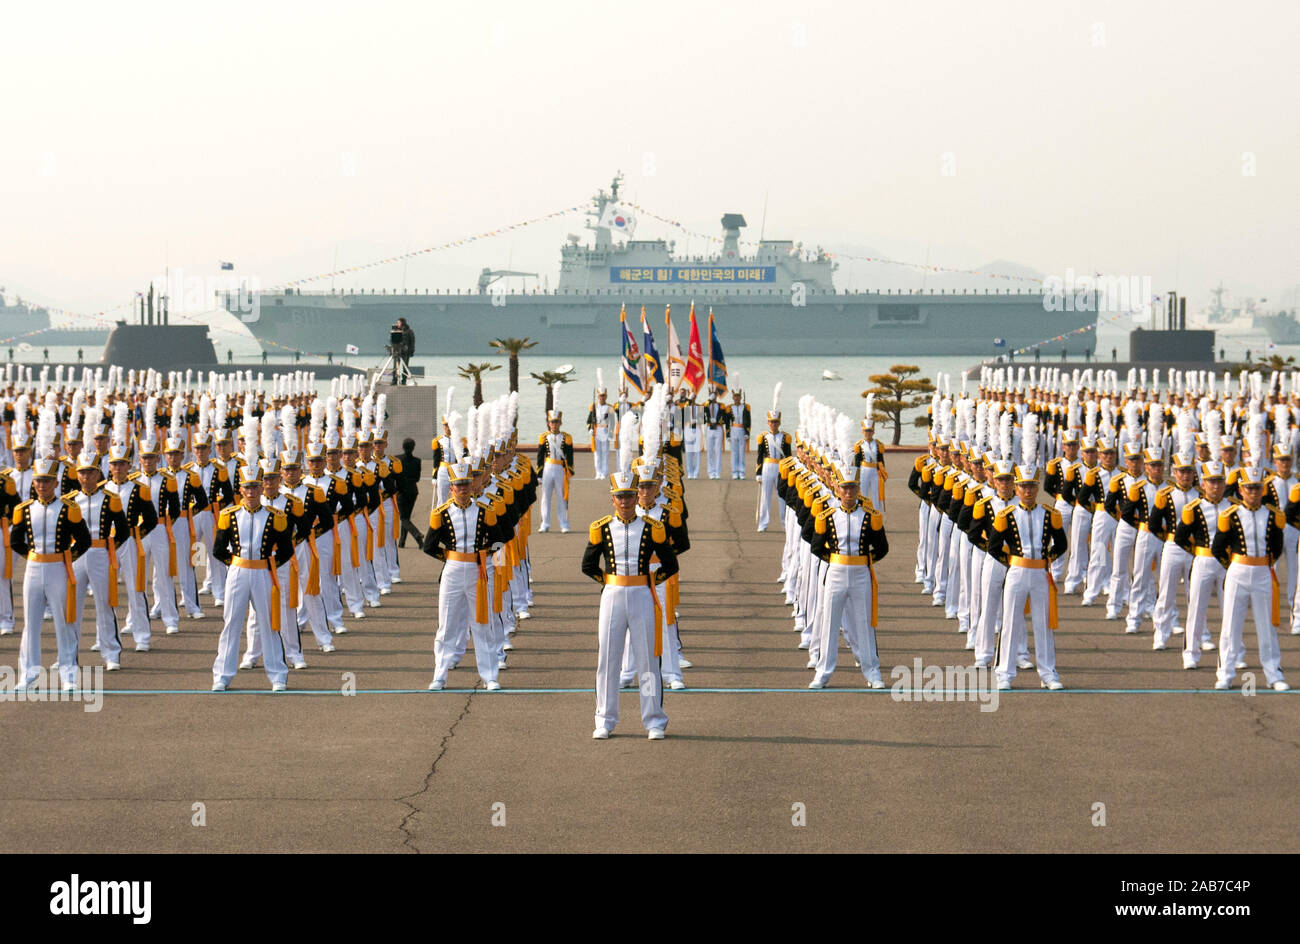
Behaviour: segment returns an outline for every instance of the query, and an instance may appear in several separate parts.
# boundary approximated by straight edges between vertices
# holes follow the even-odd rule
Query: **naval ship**
[[[0,341],[10,338],[14,344],[25,341],[35,346],[96,346],[105,343],[108,333],[107,329],[91,328],[52,328],[48,309],[26,301],[20,297],[8,295],[4,287],[0,285]]]
[[[728,355],[816,355],[830,351],[851,355],[990,355],[1061,337],[1039,348],[1046,357],[1072,347],[1076,356],[1095,345],[1094,333],[1067,336],[1097,321],[1095,297],[1054,297],[1035,291],[996,288],[918,291],[848,291],[835,288],[836,262],[822,249],[807,251],[793,240],[761,239],[752,255],[742,255],[740,233],[746,222],[742,213],[723,214],[721,253],[710,257],[677,257],[672,241],[630,238],[619,201],[620,175],[592,198],[585,227],[595,234],[590,244],[571,234],[562,248],[559,281],[553,290],[502,291],[502,277],[531,275],[484,268],[475,289],[403,292],[282,290],[239,300],[229,295],[218,300],[234,315],[240,306],[256,315],[241,318],[258,340],[310,353],[342,352],[355,345],[364,354],[381,354],[389,340],[389,326],[404,316],[417,335],[417,354],[484,354],[493,338],[528,337],[541,342],[537,350],[558,354],[589,352],[595,345],[618,351],[620,307],[625,306],[636,334],[642,305],[654,332],[662,331],[665,306],[671,305],[678,334],[685,340],[687,312],[694,301],[698,319],[712,309],[720,341]]]

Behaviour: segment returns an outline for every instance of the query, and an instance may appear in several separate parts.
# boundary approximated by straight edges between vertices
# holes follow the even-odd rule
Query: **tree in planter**
[[[509,392],[517,392],[519,388],[519,357],[520,351],[534,347],[539,343],[528,338],[510,338],[502,339],[498,338],[490,342],[490,345],[499,351],[508,355],[509,377]]]
[[[474,381],[474,389],[472,401],[475,407],[481,406],[483,402],[482,385],[482,373],[500,369],[501,365],[485,362],[478,364],[469,364],[458,367],[459,376]]]
[[[914,376],[920,373],[919,365],[892,365],[889,373],[872,375],[868,378],[875,386],[860,394],[865,398],[869,393],[874,395],[874,419],[878,422],[888,422],[893,424],[892,445],[899,445],[901,438],[903,412],[927,405],[935,389],[932,381],[926,378]],[[927,417],[914,418],[913,425],[917,427],[927,426]]]

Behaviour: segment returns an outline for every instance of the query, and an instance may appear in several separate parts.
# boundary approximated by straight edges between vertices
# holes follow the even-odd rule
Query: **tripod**
[[[388,345],[388,356],[378,370],[377,377],[380,379],[391,370],[393,385],[415,384],[415,380],[409,369],[409,366],[405,358],[394,353],[393,346]]]

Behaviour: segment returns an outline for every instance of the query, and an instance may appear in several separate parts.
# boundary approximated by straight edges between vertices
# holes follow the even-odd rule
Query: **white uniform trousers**
[[[1233,563],[1228,567],[1224,588],[1224,601],[1217,677],[1219,681],[1231,683],[1236,673],[1236,664],[1245,658],[1246,650],[1243,638],[1244,624],[1248,609],[1253,614],[1260,660],[1268,685],[1283,679],[1277,636],[1277,629],[1272,623],[1271,613],[1272,597],[1272,575],[1268,566]]]
[[[68,588],[66,567],[62,561],[47,563],[27,561],[23,579],[24,625],[20,647],[20,673],[25,683],[36,678],[43,666],[41,644],[42,616],[48,606],[54,624],[58,655],[58,670],[63,686],[76,685],[78,678],[78,658],[79,632],[77,626],[64,618]]]
[[[541,517],[539,530],[546,531],[550,528],[552,500],[558,507],[558,518],[561,529],[569,529],[568,508],[563,496],[565,472],[564,465],[548,461],[543,466],[540,500]]]
[[[594,462],[596,479],[606,479],[609,474],[610,441],[607,429],[597,427],[594,432]]]
[[[1167,645],[1176,628],[1178,615],[1177,594],[1180,583],[1189,580],[1193,557],[1169,539],[1164,543],[1159,562],[1159,592],[1153,616],[1154,628],[1153,645]]]
[[[365,515],[370,524],[370,583],[373,587],[374,599],[373,606],[378,604],[380,590],[393,590],[393,580],[389,575],[389,547],[393,542],[393,519],[389,519],[388,509],[383,510],[383,522],[381,528],[379,507]],[[383,546],[380,548],[380,536],[383,532]],[[371,598],[368,591],[367,599]]]
[[[861,495],[871,501],[877,510],[883,513],[885,509],[885,502],[880,487],[879,472],[877,468],[869,467],[861,467],[860,482]]]
[[[1074,509],[1074,505],[1059,498],[1054,505],[1062,517],[1062,528],[1068,539],[1070,539]],[[1058,587],[1064,585],[1069,559],[1069,554],[1063,554],[1050,565],[1053,578]],[[1073,547],[1069,543],[1066,548]]]
[[[1210,597],[1217,595],[1221,610],[1224,605],[1224,585],[1226,571],[1215,557],[1197,554],[1193,559],[1189,577],[1188,606],[1185,624],[1183,661],[1185,666],[1199,666],[1202,655],[1201,643],[1211,641],[1206,618]]]
[[[173,530],[177,551],[177,569],[176,580],[181,592],[181,601],[187,613],[193,615],[201,612],[198,599],[198,583],[192,560],[192,544],[190,536],[190,523],[188,518],[180,518],[173,523]]]
[[[1062,591],[1068,595],[1078,592],[1083,585],[1088,569],[1091,543],[1093,512],[1083,506],[1077,506],[1072,513],[1068,535],[1069,561]]]
[[[1113,560],[1112,545],[1116,531],[1117,522],[1111,515],[1103,512],[1093,512],[1087,577],[1082,601],[1082,605],[1091,605],[1107,587],[1111,578]]]
[[[788,575],[793,568],[792,561],[802,540],[797,525],[797,516],[793,508],[785,504],[782,509],[782,521],[785,538],[783,545],[781,564],[781,575]]]
[[[959,529],[954,529],[954,540],[957,544],[959,584],[960,588],[957,600],[957,612],[959,624],[959,631],[969,635],[971,627],[970,617],[972,602],[971,584],[972,568],[972,553],[974,549],[966,534]]]
[[[1009,684],[1016,676],[1019,651],[1028,641],[1024,613],[1026,599],[1030,604],[1030,618],[1033,622],[1034,652],[1040,682],[1057,681],[1053,632],[1047,627],[1049,590],[1046,570],[1012,565],[1008,570],[1002,593],[1002,613],[1003,627],[999,649],[999,660],[996,672],[999,684]]]
[[[271,576],[269,570],[238,567],[228,567],[224,592],[223,625],[218,644],[218,652],[212,668],[214,684],[220,682],[229,685],[238,671],[240,634],[246,623],[250,606],[255,611],[262,645],[262,657],[268,679],[274,684],[286,682],[288,673],[283,642],[280,637],[271,627]]]
[[[394,537],[394,524],[397,523],[398,534],[400,537],[400,513],[397,506],[396,495],[386,500],[387,506],[385,510],[385,526],[387,530],[383,549],[385,566],[387,571],[387,582],[381,586],[391,589],[392,583],[400,580],[400,571],[398,555],[398,543],[399,537]]]
[[[822,589],[823,591],[827,563],[814,556],[810,553],[811,561],[808,572],[804,613],[804,625],[801,635],[801,645],[806,643],[811,659],[815,662],[819,652],[820,640],[817,627],[823,600]]]
[[[518,566],[514,568],[510,583],[512,606],[516,615],[527,611],[529,606],[528,567],[525,560],[521,560]]]
[[[145,591],[136,592],[137,570],[143,569],[146,577],[148,572],[147,557],[144,568],[139,567],[136,538],[132,537],[117,549],[117,557],[122,584],[119,592],[120,600],[125,599],[127,606],[127,616],[123,627],[126,632],[132,635],[137,646],[150,644],[151,630],[148,614],[149,609]],[[144,543],[148,543],[147,537]]]
[[[365,598],[363,594],[360,573],[361,569],[367,565],[364,554],[365,525],[355,519],[359,516],[355,515],[348,521],[340,521],[338,525],[342,541],[340,546],[341,556],[339,582],[344,600],[349,610],[355,618],[362,618]],[[357,549],[356,566],[353,565],[352,545],[355,540]],[[357,529],[354,536],[353,525]]]
[[[721,475],[724,432],[723,427],[713,428],[706,427],[704,431],[707,456],[707,474],[710,479],[720,479]]]
[[[101,658],[106,662],[120,663],[122,647],[116,614],[109,604],[109,570],[108,551],[104,548],[92,547],[73,563],[73,569],[76,579],[76,609],[74,623],[80,640],[82,618],[88,590],[93,590],[96,631],[95,635]]]
[[[770,507],[774,498],[779,471],[778,462],[769,459],[764,461],[760,476],[760,495],[759,514],[757,530],[761,532],[768,530],[770,520]],[[782,524],[782,518],[778,516],[778,523]]]
[[[984,554],[985,560],[981,582],[981,608],[975,638],[975,663],[986,666],[992,664],[995,657],[995,644],[999,625],[1002,619],[1004,582],[1007,574],[1007,567],[988,554]]]
[[[746,443],[746,436],[742,426],[733,426],[730,431],[731,471],[733,478],[743,479],[745,475]]]
[[[204,546],[205,552],[205,571],[204,578],[199,588],[199,593],[209,593],[213,592],[216,565],[220,564],[213,556],[215,536],[215,524],[213,514],[209,508],[193,515],[196,540]]]
[[[320,564],[319,576],[321,588],[320,599],[330,629],[335,631],[344,627],[342,595],[338,576],[333,573],[333,563],[335,558],[334,545],[334,530],[324,532],[315,538]],[[340,544],[340,556],[346,552],[345,548]]]
[[[1292,633],[1300,633],[1300,614],[1296,613],[1295,604],[1297,585],[1297,543],[1300,538],[1300,530],[1289,524],[1284,527],[1283,544],[1286,566],[1286,581],[1282,588],[1282,628],[1286,627],[1288,609],[1290,613],[1290,627]]]
[[[960,563],[958,538],[964,540],[965,536],[950,518],[945,515],[945,519],[948,523],[947,534],[943,544],[947,558],[945,569],[945,584],[944,593],[945,615],[947,619],[956,619],[958,614],[958,606],[960,595]]]
[[[294,618],[300,628],[305,625],[309,627],[320,647],[331,645],[333,636],[330,632],[323,597],[323,591],[325,586],[324,573],[320,577],[321,592],[308,595],[307,586],[309,581],[311,559],[307,544],[305,541],[296,548],[299,566],[299,606]],[[327,559],[323,558],[318,565],[322,571],[327,565]]]
[[[4,569],[8,566],[15,575],[20,571],[19,562],[21,558],[16,557],[11,548],[0,544],[0,631],[7,633],[12,632],[15,627],[15,622],[12,592],[12,579],[3,578]]]
[[[881,676],[874,629],[871,625],[871,582],[869,566],[830,563],[827,567],[822,604],[817,626],[819,641],[815,681],[827,684],[837,666],[839,636],[841,627],[851,642],[860,662],[863,676],[868,682],[881,681]]]
[[[680,661],[681,656],[677,622],[666,622],[676,616],[667,609],[666,581],[655,588],[665,620],[662,639],[662,655],[660,661],[661,678],[663,682],[684,681]],[[625,647],[620,669],[620,684],[625,687],[635,681],[637,677],[634,649],[630,644]],[[652,565],[652,571],[658,569],[658,565]],[[631,630],[627,632],[630,638]]]
[[[926,580],[926,549],[925,544],[928,531],[928,523],[930,511],[929,506],[926,502],[921,501],[918,510],[918,540],[914,582],[925,584]],[[931,591],[922,589],[926,594]]]
[[[435,680],[445,682],[450,670],[467,648],[469,637],[472,636],[479,675],[485,683],[497,680],[499,645],[491,628],[491,613],[487,623],[475,622],[478,575],[478,564],[466,561],[446,561],[439,582],[438,614],[439,622],[434,644],[435,660]],[[493,599],[489,573],[488,602],[490,607]]]
[[[655,627],[654,605],[649,587],[604,585],[599,612],[595,727],[613,731],[619,719],[619,688],[624,646],[630,644],[640,699],[642,723],[646,729],[665,728],[668,720],[663,708],[660,660],[653,656]]]
[[[940,581],[939,562],[942,556],[939,551],[943,522],[947,520],[946,516],[936,507],[932,507],[929,518],[928,525],[929,533],[926,539],[927,554],[926,567],[927,580],[926,585],[926,593],[942,602],[941,598],[936,595],[943,588]]]
[[[435,507],[445,503],[450,497],[450,485],[448,469],[449,467],[448,463],[444,461],[439,467],[435,476],[435,484],[437,497]]]
[[[700,465],[702,438],[698,427],[686,429],[684,436],[683,447],[687,479],[698,479]]]
[[[1131,585],[1129,594],[1126,632],[1137,633],[1144,618],[1153,612],[1157,598],[1156,573],[1163,543],[1157,536],[1148,531],[1138,529],[1133,548]]]
[[[371,607],[379,607],[379,590],[382,585],[378,572],[381,566],[376,527],[378,511],[372,512],[362,511],[357,517],[359,553],[359,564],[357,570],[364,600]],[[367,560],[367,548],[371,558]]]
[[[969,591],[969,607],[966,649],[974,651],[977,647],[977,641],[984,602],[984,571],[990,559],[988,555],[967,541],[970,546]]]
[[[280,628],[279,638],[283,646],[285,662],[290,665],[303,659],[300,636],[296,613],[289,605],[289,588],[292,577],[290,564],[286,563],[277,569],[277,576],[281,590],[280,595]],[[263,640],[268,634],[262,632],[256,609],[250,607],[245,626],[245,659],[254,661],[261,660],[263,653]]]
[[[160,615],[166,629],[178,628],[179,621],[174,582],[169,573],[169,558],[171,553],[166,528],[162,522],[145,538],[147,555],[146,560],[146,570],[152,579],[150,583],[153,596],[153,604],[148,613]],[[179,546],[177,552],[179,558]]]
[[[1113,544],[1111,574],[1107,589],[1107,617],[1115,617],[1127,602],[1131,586],[1131,572],[1134,548],[1138,532],[1136,528],[1121,520],[1117,524]]]

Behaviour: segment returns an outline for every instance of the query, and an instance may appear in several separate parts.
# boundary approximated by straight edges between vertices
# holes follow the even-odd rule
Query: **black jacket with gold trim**
[[[472,502],[478,509],[473,546],[474,551],[492,550],[513,538],[513,533],[498,516],[499,503],[479,498]],[[455,504],[450,500],[432,510],[422,549],[428,555],[440,560],[446,560],[445,551],[457,549],[458,545],[453,522],[453,516],[447,511]]]
[[[87,496],[93,499],[95,494],[102,493],[105,497],[99,513],[98,534],[91,533],[92,540],[102,540],[113,537],[115,547],[119,547],[132,536],[120,498],[116,492],[104,490],[104,483],[102,482]],[[75,501],[85,493],[78,490],[68,493],[65,497]]]
[[[855,512],[858,507],[864,508],[863,527],[858,549],[847,549],[842,546],[842,540],[835,527],[835,512],[844,510],[842,502],[838,500],[829,501],[823,510],[804,525],[802,532],[803,539],[809,543],[813,555],[824,561],[829,561],[832,554],[843,554],[857,556],[868,555],[874,563],[888,554],[888,544],[883,523],[883,516],[875,510],[870,501],[859,497],[851,510]]]
[[[769,431],[761,434],[757,437],[757,464],[756,475],[761,475],[765,459],[770,458],[778,460],[792,455],[791,438],[789,434],[783,431],[776,434],[780,438],[779,455],[771,455],[768,445],[768,437],[772,435]]]
[[[552,455],[549,440],[550,432],[542,433],[539,438],[536,460],[537,475],[540,478],[544,470],[546,459],[561,459],[570,475],[574,475],[574,452],[572,438],[568,432],[563,431],[557,435],[564,437],[561,449],[562,455],[558,456]]]
[[[1180,548],[1190,554],[1194,554],[1197,547],[1209,549],[1212,543],[1213,536],[1217,528],[1217,513],[1213,511],[1213,507],[1203,498],[1191,498],[1184,504],[1180,518],[1174,531],[1174,543]],[[1205,517],[1209,513],[1209,520]]]
[[[669,541],[666,527],[659,521],[642,518],[643,525],[638,552],[638,574],[650,574],[651,557],[657,557],[661,567],[654,572],[655,583],[661,583],[679,571],[679,565],[676,554]],[[593,522],[589,529],[589,542],[584,552],[581,568],[583,573],[599,583],[604,583],[606,574],[614,572],[615,551],[610,525],[614,517],[610,515]]]
[[[1244,505],[1235,504],[1218,516],[1217,525],[1212,541],[1211,548],[1214,555],[1224,567],[1228,567],[1234,554],[1253,556],[1248,549],[1240,514],[1252,514]],[[1271,563],[1277,561],[1282,555],[1284,530],[1286,522],[1284,513],[1262,505],[1259,510],[1267,512],[1267,524],[1263,549]]]
[[[1015,510],[1023,507],[1018,504],[1006,508],[993,517],[992,524],[988,532],[988,553],[1001,564],[1008,565],[1010,556],[1024,556],[1022,540],[1014,515]],[[1044,509],[1045,517],[1042,538],[1042,546],[1039,550],[1041,557],[1050,563],[1066,552],[1068,543],[1063,527],[1063,520],[1059,511],[1047,505],[1036,505]],[[1023,509],[1030,512],[1034,509]]]
[[[120,488],[131,486],[123,509],[129,529],[139,528],[139,536],[143,538],[153,531],[159,521],[157,509],[152,499],[152,493],[147,483],[143,481],[140,471],[128,474],[128,481],[118,488],[120,498]]]
[[[268,516],[263,532],[259,557],[269,560],[274,558],[277,566],[283,565],[295,554],[289,517],[264,503],[259,506],[259,510],[266,509]],[[229,567],[234,557],[247,557],[241,551],[238,527],[238,517],[240,513],[247,513],[242,502],[224,509],[218,517],[214,543],[213,556]]]
[[[49,503],[41,503],[38,498],[22,502],[14,510],[10,537],[12,552],[23,557],[33,550],[34,540],[28,508],[46,504],[61,504],[56,525],[54,553],[62,553],[70,550],[74,560],[80,557],[91,546],[91,536],[76,501],[66,496],[56,497]]]

